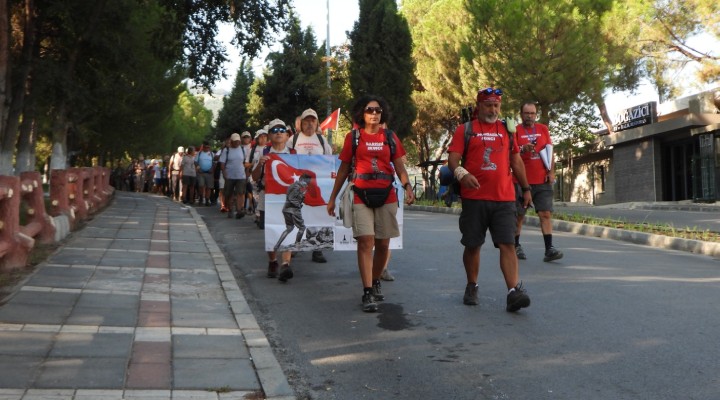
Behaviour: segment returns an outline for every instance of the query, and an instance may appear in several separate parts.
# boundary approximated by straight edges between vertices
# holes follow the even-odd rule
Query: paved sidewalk
[[[196,211],[163,197],[116,191],[115,200],[82,229],[73,233],[66,241],[0,308],[0,399],[154,399],[295,399],[293,391],[237,284],[225,258]]]

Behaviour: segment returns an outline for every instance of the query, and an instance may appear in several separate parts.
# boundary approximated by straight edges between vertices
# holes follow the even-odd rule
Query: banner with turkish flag
[[[336,199],[336,217],[328,216],[327,206],[335,181],[338,169],[341,163],[336,155],[306,155],[269,153],[269,158],[264,167],[265,192],[264,199],[265,221],[265,251],[354,250],[358,247],[352,233],[352,228],[345,228],[337,208],[341,198]],[[402,249],[402,236],[390,239],[390,249]],[[402,233],[403,208],[401,203],[396,216]],[[400,184],[396,183],[399,198],[405,198]],[[302,204],[298,207],[296,203],[298,198],[302,198]]]
[[[324,130],[328,129],[337,130],[338,128],[339,119],[340,113],[340,108],[339,108],[332,113],[319,125],[320,129],[324,131]]]

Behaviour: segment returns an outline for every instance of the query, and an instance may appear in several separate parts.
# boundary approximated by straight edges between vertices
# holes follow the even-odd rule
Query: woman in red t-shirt
[[[388,133],[382,126],[389,120],[389,108],[385,100],[377,96],[367,95],[358,100],[353,108],[353,122],[359,127],[346,135],[342,151],[339,156],[341,163],[327,207],[328,215],[335,216],[335,199],[348,176],[352,173],[355,193],[352,212],[353,218],[353,236],[357,241],[357,253],[359,270],[364,289],[362,300],[364,312],[373,312],[377,310],[377,301],[385,300],[381,290],[379,279],[388,257],[390,238],[400,236],[399,228],[396,218],[398,207],[398,200],[395,188],[391,187],[397,174],[405,191],[407,204],[412,204],[414,197],[408,175],[402,159],[405,151],[397,135]],[[379,204],[373,204],[369,200],[373,192],[380,197]],[[394,145],[395,150],[391,157],[390,135]],[[386,192],[388,197],[381,200]]]

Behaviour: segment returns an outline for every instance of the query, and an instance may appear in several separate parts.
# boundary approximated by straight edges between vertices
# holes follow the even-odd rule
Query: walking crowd
[[[535,207],[539,215],[546,248],[544,262],[561,259],[563,254],[553,246],[551,228],[553,169],[551,164],[545,166],[537,155],[551,140],[546,126],[535,122],[537,111],[534,103],[526,102],[521,107],[523,125],[517,130],[499,119],[502,97],[502,90],[491,87],[478,91],[473,119],[457,127],[449,147],[448,165],[458,185],[462,206],[459,223],[464,249],[462,258],[467,280],[462,303],[470,306],[478,304],[478,281],[481,249],[489,229],[495,247],[499,249],[500,268],[507,287],[507,312],[515,312],[530,305],[530,299],[519,277],[519,259],[527,259],[519,240],[523,218],[528,207]],[[329,155],[334,151],[319,129],[317,112],[309,108],[296,118],[294,128],[277,118],[252,134],[248,131],[230,134],[220,149],[213,151],[207,141],[197,148],[180,146],[174,154],[146,162],[141,154],[125,171],[118,171],[120,188],[163,194],[186,205],[215,206],[229,218],[241,219],[250,214],[259,229],[264,229],[265,219],[264,189],[265,185],[264,166],[273,154]],[[374,312],[385,298],[380,281],[395,280],[387,268],[390,258],[389,239],[400,236],[397,214],[402,192],[408,205],[415,200],[404,162],[405,150],[394,132],[387,128],[391,108],[381,96],[365,95],[356,102],[352,110],[353,130],[346,135],[338,157],[341,162],[327,206],[327,215],[336,216],[336,201],[347,180],[347,188],[341,197],[350,199],[353,236],[357,241],[357,261],[363,292],[361,299],[363,312]],[[280,250],[280,243],[297,227],[298,242],[303,234],[312,234],[311,229],[305,227],[301,212],[305,189],[310,182],[309,176],[299,180],[288,197],[283,212],[286,229],[272,251],[268,251],[267,277],[286,282],[295,276],[291,265],[292,251]],[[312,252],[312,261],[322,263],[328,262],[321,250]],[[404,191],[397,190],[393,184],[397,179]]]

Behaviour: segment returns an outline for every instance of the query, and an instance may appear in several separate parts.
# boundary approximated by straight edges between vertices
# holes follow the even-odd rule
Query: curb
[[[196,223],[209,251],[212,255],[214,264],[230,307],[249,351],[251,359],[266,399],[271,400],[287,400],[297,398],[273,352],[269,342],[260,327],[236,281],[225,256],[210,234],[209,230],[201,217],[193,207],[187,207]]]
[[[624,241],[652,247],[682,251],[705,255],[713,257],[720,257],[720,243],[702,241],[698,240],[677,238],[661,235],[638,232],[565,221],[553,220],[553,230],[568,232],[581,235]],[[460,215],[461,208],[434,207],[430,206],[406,206],[407,211],[420,211]],[[687,211],[707,211],[707,207],[694,208],[693,206],[682,207],[668,206],[646,206],[650,207],[663,207],[651,209],[667,209]],[[526,216],[524,224],[539,227],[539,218],[534,216]]]

